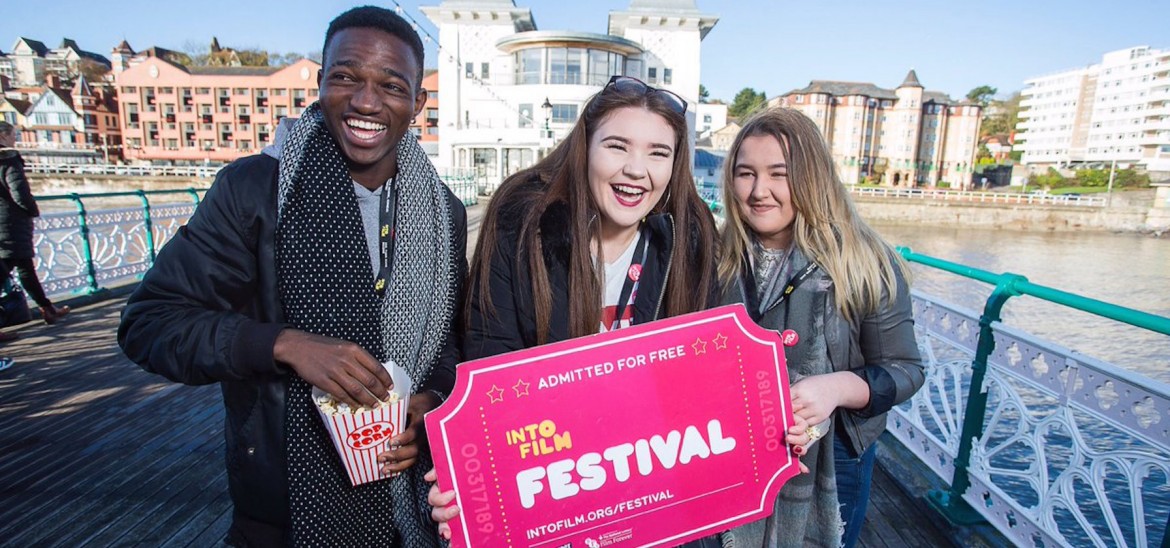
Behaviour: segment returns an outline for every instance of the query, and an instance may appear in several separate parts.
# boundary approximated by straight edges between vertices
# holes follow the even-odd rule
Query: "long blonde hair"
[[[739,210],[733,187],[736,161],[744,139],[756,136],[771,136],[779,142],[785,158],[791,204],[795,211],[794,242],[804,255],[824,269],[833,281],[837,307],[846,318],[860,317],[878,310],[884,289],[892,300],[897,294],[895,268],[909,279],[909,269],[904,261],[858,214],[847,190],[837,175],[829,149],[816,125],[799,111],[785,108],[772,108],[754,114],[746,122],[735,139],[724,164],[722,179],[726,221],[721,234],[722,254],[718,268],[719,279],[726,284],[734,283],[741,274],[742,259],[751,247],[753,237]]]

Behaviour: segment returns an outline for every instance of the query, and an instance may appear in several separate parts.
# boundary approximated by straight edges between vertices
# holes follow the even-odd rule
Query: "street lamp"
[[[545,123],[544,125],[545,135],[546,139],[551,137],[550,123],[553,106],[547,97],[546,98],[541,106],[545,116]]]

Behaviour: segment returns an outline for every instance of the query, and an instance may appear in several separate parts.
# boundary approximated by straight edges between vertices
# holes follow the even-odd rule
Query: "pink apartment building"
[[[427,99],[425,106],[412,123],[409,130],[422,142],[438,142],[439,138],[438,111],[438,70],[428,69],[425,74],[420,87],[426,89]]]
[[[180,165],[229,162],[244,156],[255,154],[272,142],[278,120],[287,116],[298,117],[318,96],[317,75],[321,65],[307,58],[286,67],[189,67],[158,57],[147,49],[124,68],[115,65],[122,138],[126,160]]]

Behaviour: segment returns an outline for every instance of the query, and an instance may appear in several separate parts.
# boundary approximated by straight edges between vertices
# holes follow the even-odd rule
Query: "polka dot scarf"
[[[438,358],[452,323],[456,301],[457,267],[453,223],[445,187],[415,139],[403,138],[398,145],[398,210],[394,260],[389,288],[381,298],[374,292],[374,275],[351,178],[338,146],[325,128],[320,107],[314,102],[295,125],[283,147],[280,162],[276,256],[279,289],[287,322],[305,331],[355,342],[382,361],[391,358],[409,372],[416,388],[424,382]],[[396,478],[353,487],[312,404],[309,384],[293,373],[287,397],[286,434],[292,540],[295,545],[391,546],[422,547],[439,545],[434,524],[430,519],[423,473],[433,465],[425,453],[412,469]]]

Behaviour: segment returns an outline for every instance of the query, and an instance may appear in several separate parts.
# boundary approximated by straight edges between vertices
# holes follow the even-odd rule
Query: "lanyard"
[[[618,330],[623,315],[631,298],[638,286],[649,243],[649,239],[644,229],[639,232],[639,240],[635,254],[632,258],[619,298],[615,312],[614,320],[609,331]]]
[[[379,225],[380,269],[376,276],[375,290],[378,296],[384,295],[390,277],[393,258],[397,209],[397,201],[396,188],[391,180],[384,185],[379,208]]]
[[[784,302],[795,289],[810,277],[817,268],[816,263],[809,262],[806,266],[789,280],[782,291],[778,299],[764,310],[759,311],[759,318]],[[751,306],[748,310],[758,310],[760,305],[756,290],[757,281],[752,273],[750,264],[745,255],[742,268],[746,279],[745,298]]]

